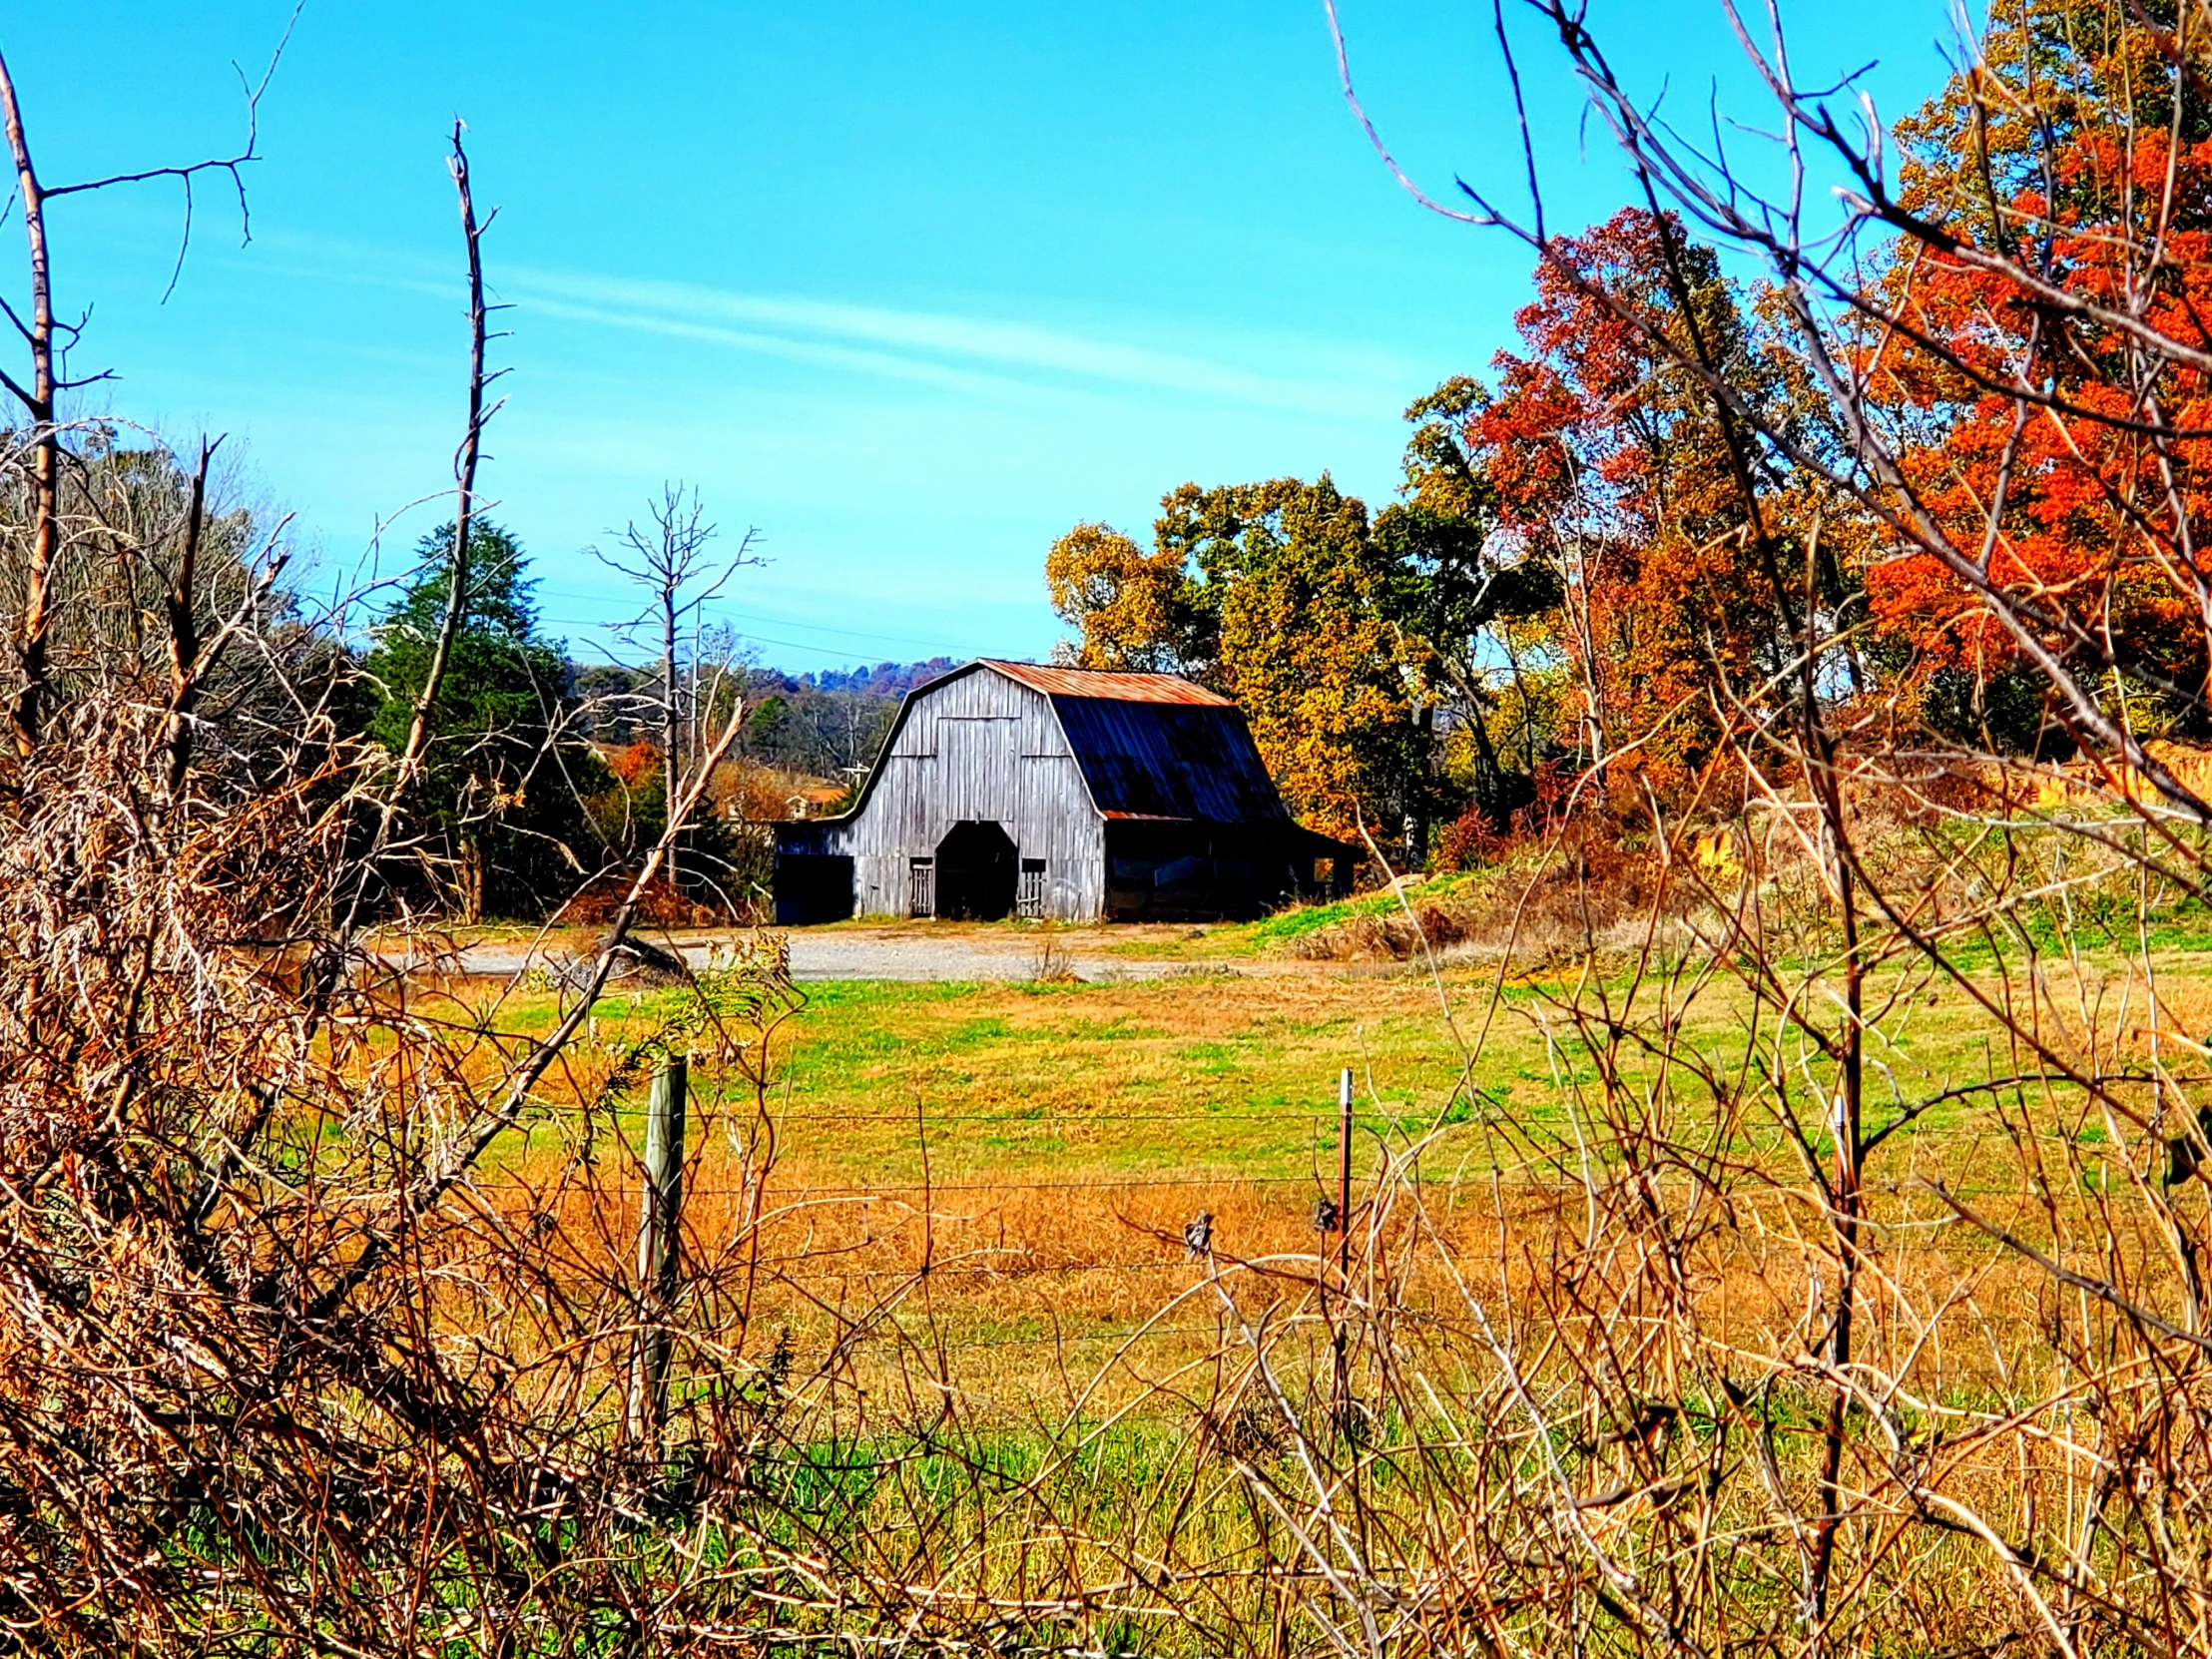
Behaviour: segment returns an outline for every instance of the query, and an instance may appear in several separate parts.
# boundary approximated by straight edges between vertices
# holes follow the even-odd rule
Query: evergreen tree
[[[463,916],[541,914],[573,886],[593,835],[577,790],[597,782],[600,769],[590,750],[565,735],[576,697],[563,643],[542,639],[522,549],[509,531],[479,521],[470,530],[467,591],[461,621],[430,717],[425,766],[409,805],[414,824],[452,873],[450,896]],[[402,592],[380,624],[366,667],[380,694],[369,733],[396,754],[405,744],[448,604],[451,524],[427,535],[417,547],[424,573]]]

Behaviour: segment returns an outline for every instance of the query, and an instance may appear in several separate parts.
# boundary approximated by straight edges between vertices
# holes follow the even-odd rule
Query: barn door
[[[910,917],[930,917],[935,915],[935,873],[933,857],[917,856],[909,860],[909,902],[908,913]]]
[[[995,921],[1015,912],[1018,894],[1018,859],[1016,845],[998,821],[963,820],[953,826],[934,848],[936,914],[947,918]]]

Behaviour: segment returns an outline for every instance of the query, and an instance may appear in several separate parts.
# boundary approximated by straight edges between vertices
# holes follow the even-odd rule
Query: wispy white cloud
[[[1004,389],[1004,379],[926,359],[754,329],[745,329],[646,310],[553,297],[510,282],[504,288],[528,312],[689,340],[885,378],[915,381],[971,393],[986,393]]]
[[[618,595],[599,596],[593,565],[571,553],[635,511],[639,480],[682,476],[702,483],[730,521],[768,525],[772,564],[749,581],[746,627],[774,661],[796,664],[914,654],[1043,650],[1058,633],[1036,573],[1044,549],[1071,521],[1100,517],[1141,527],[1166,484],[1334,470],[1347,487],[1386,493],[1395,479],[1400,405],[1424,372],[1377,340],[1173,312],[1098,312],[959,295],[923,309],[775,294],[500,262],[495,298],[516,303],[498,359],[517,365],[516,396],[495,427],[487,486],[543,564],[549,623],[581,642],[621,609]],[[457,281],[444,261],[271,230],[251,270],[296,337],[256,362],[269,379],[218,388],[202,373],[185,380],[196,406],[258,410],[257,450],[349,549],[370,521],[448,474]],[[386,535],[401,550],[435,506]]]
[[[511,272],[501,287],[525,308],[605,325],[631,328],[888,377],[922,381],[975,392],[1034,379],[1150,388],[1198,398],[1327,415],[1365,414],[1403,395],[1402,374],[1393,363],[1356,377],[1308,378],[1258,371],[1213,359],[1014,321],[728,290],[698,284],[540,271]]]
[[[1198,352],[1025,321],[738,290],[685,281],[626,277],[563,269],[505,266],[496,273],[497,297],[529,312],[815,365],[866,377],[926,384],[980,398],[1030,400],[1038,394],[1167,392],[1182,402],[1225,404],[1334,421],[1393,418],[1425,370],[1366,341],[1242,333],[1216,319],[1165,318],[1147,331],[1159,336],[1202,333],[1219,348]],[[441,297],[454,291],[454,275],[440,267],[329,239],[273,233],[268,241],[293,255],[295,274]]]

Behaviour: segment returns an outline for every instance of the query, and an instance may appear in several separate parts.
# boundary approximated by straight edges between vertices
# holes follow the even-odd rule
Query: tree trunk
[[[679,704],[677,680],[677,633],[676,588],[672,580],[663,587],[662,600],[664,630],[662,732],[664,783],[664,810],[667,822],[673,823],[676,814],[682,771],[679,758]],[[667,858],[670,887],[681,890],[680,845],[672,839]]]
[[[466,832],[461,839],[459,866],[459,894],[463,921],[473,924],[481,920],[484,912],[486,881],[486,854],[480,835]]]

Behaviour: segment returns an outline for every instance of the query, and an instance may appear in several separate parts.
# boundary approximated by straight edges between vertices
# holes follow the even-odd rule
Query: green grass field
[[[1313,1177],[1336,1166],[1338,1072],[1349,1065],[1357,1076],[1356,1162],[1371,1163],[1380,1145],[1433,1133],[1435,1174],[1488,1169],[1486,1122],[1509,1122],[1523,1139],[1566,1145],[1601,1091],[1589,1041],[1607,1042],[1600,1004],[1620,1027],[1643,1027],[1670,1009],[1678,1052],[1724,1078],[1745,1065],[1747,1044],[1771,1045],[1772,1023],[1755,1025],[1751,995],[1723,975],[1696,990],[1652,978],[1636,988],[1621,974],[1497,982],[1494,970],[1463,965],[1443,974],[1449,1025],[1425,968],[1307,963],[1251,974],[1211,971],[1105,983],[812,982],[773,1040],[770,1096],[784,1169],[811,1182],[901,1185],[932,1181],[1118,1180],[1144,1176],[1275,1181]],[[1954,984],[1889,972],[1871,983],[1870,1122],[1921,1109],[1909,1135],[1944,1164],[1988,1124],[1985,1100],[1946,1093],[2010,1074],[1992,1017]],[[1975,986],[1993,1000],[2031,1001],[2058,1040],[2089,1015],[2123,1024],[2123,1047],[2145,1053],[2152,1030],[2183,1038],[2212,1027],[2212,960],[2193,931],[2171,923],[2152,960],[2162,1012],[2153,1014],[2140,974],[2116,948],[2027,967],[2021,952],[1967,951]],[[651,1029],[684,993],[619,994],[601,1005],[597,1030],[606,1045]],[[1649,1090],[1662,1065],[1642,1040],[1623,1041],[1612,1058],[1620,1076]],[[525,994],[509,999],[501,1023],[529,1030],[551,1019],[549,1000]],[[1781,1149],[1779,1126],[1753,1118],[1740,1127],[1754,1144]],[[1689,1118],[1712,1107],[1696,1086],[1678,1089],[1672,1110]],[[2201,1072],[2201,1058],[2168,1047],[2166,1064]],[[1579,1029],[1564,1007],[1578,993],[1586,1016]]]

